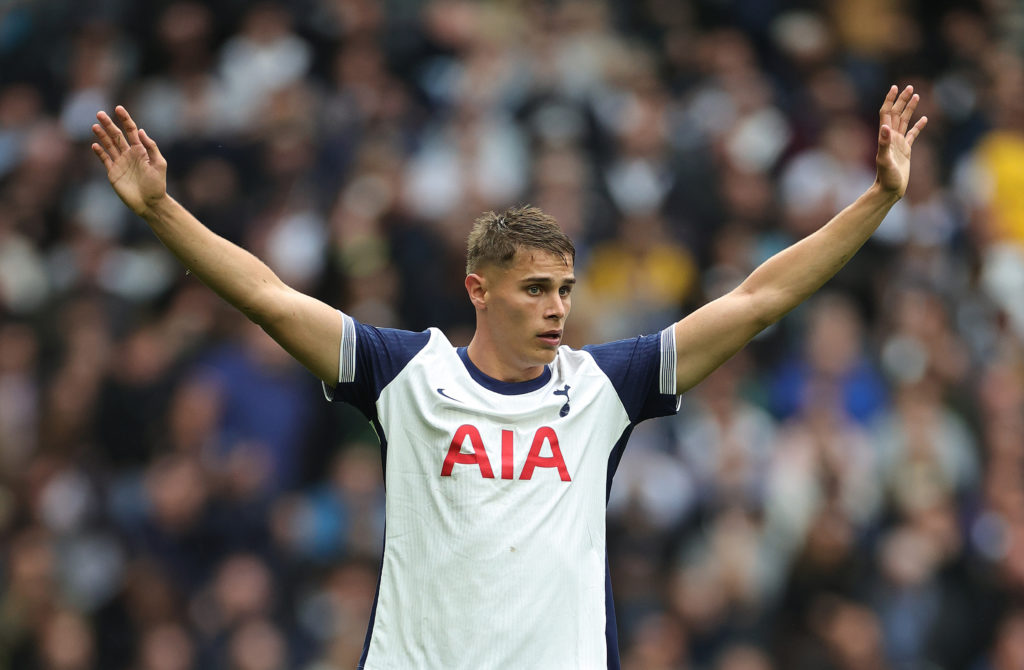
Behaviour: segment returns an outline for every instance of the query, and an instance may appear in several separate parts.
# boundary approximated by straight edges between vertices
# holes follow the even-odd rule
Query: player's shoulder
[[[403,369],[414,363],[417,368],[435,368],[444,367],[458,363],[457,349],[450,341],[443,331],[434,326],[421,331],[414,331],[378,328],[373,336],[385,341],[389,355],[403,360]]]
[[[411,356],[440,339],[447,344],[447,340],[437,328],[430,328],[420,331],[414,331],[397,328],[369,325],[345,315],[346,322],[345,326],[347,331],[350,323],[352,334],[364,343],[376,347],[382,347],[389,350],[398,350]]]
[[[401,329],[368,325],[345,315],[341,348],[341,371],[340,380],[344,382],[353,381],[360,369],[365,378],[374,380],[374,387],[378,392],[413,362],[425,355],[438,346],[451,348],[441,332],[432,328],[419,332]]]
[[[645,377],[651,372],[656,371],[667,376],[670,372],[674,375],[675,363],[675,349],[674,332],[671,326],[658,332],[639,335],[632,337],[583,347],[582,352],[590,357],[605,374],[621,383],[632,381],[639,381],[638,376]]]
[[[606,361],[610,359],[618,360],[623,359],[630,359],[651,349],[657,349],[661,334],[649,334],[610,341],[585,345],[578,349],[572,349],[568,347],[561,347],[566,350],[567,360],[572,360],[584,362],[591,361],[603,367]]]
[[[600,366],[590,350],[590,345],[577,349],[567,345],[563,345],[558,348],[555,359],[551,365],[553,370],[560,373],[563,378],[587,372],[596,372],[600,370]]]
[[[580,348],[576,348],[563,344],[558,347],[556,354],[556,361],[576,362],[589,360],[592,358],[588,352],[590,344]]]

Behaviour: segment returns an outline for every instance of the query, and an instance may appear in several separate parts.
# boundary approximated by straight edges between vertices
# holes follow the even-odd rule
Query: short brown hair
[[[573,243],[561,229],[555,219],[538,208],[530,205],[524,205],[509,208],[499,213],[488,211],[476,219],[468,238],[466,273],[471,274],[487,263],[493,263],[499,266],[506,266],[511,263],[520,248],[537,249],[574,260],[575,250]]]

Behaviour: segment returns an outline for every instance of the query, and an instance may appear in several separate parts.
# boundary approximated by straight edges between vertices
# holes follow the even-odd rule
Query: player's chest
[[[431,478],[492,480],[496,481],[569,483],[586,470],[590,461],[603,462],[624,426],[622,418],[603,405],[600,394],[577,392],[574,384],[567,382],[552,384],[533,393],[504,397],[488,392],[472,385],[451,381],[420,386],[416,392],[388,399],[389,432],[399,439],[398,452],[389,455],[399,467],[408,466]]]

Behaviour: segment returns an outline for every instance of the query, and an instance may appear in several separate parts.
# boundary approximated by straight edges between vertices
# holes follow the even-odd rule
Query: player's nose
[[[545,307],[545,318],[563,319],[567,313],[567,307],[563,299],[559,296],[553,296],[551,300],[548,301]]]

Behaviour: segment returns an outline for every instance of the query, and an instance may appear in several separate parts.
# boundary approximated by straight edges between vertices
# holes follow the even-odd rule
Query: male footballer
[[[911,123],[919,96],[892,86],[880,110],[876,181],[866,192],[817,231],[764,262],[740,286],[657,333],[575,350],[561,344],[575,280],[573,244],[552,218],[534,207],[519,207],[480,216],[469,233],[465,287],[476,314],[476,330],[468,347],[455,348],[437,328],[417,333],[369,326],[287,286],[262,261],[206,228],[166,192],[166,163],[157,145],[120,105],[113,118],[99,111],[93,147],[119,197],[140,217],[188,270],[262,328],[322,381],[327,398],[354,404],[370,419],[380,437],[386,489],[386,533],[377,593],[359,668],[532,669],[619,668],[617,637],[606,555],[605,508],[609,487],[631,430],[639,421],[676,412],[681,394],[704,378],[759,333],[809,297],[853,256],[906,191],[912,146],[928,119]]]

